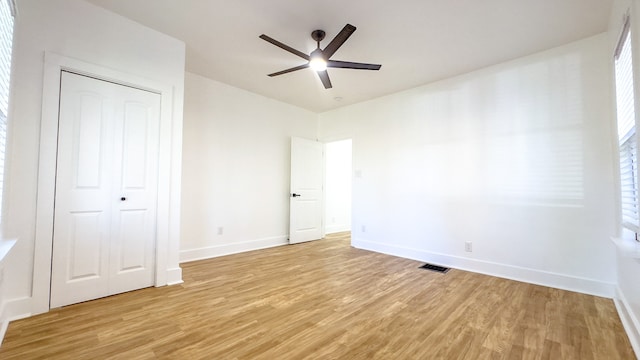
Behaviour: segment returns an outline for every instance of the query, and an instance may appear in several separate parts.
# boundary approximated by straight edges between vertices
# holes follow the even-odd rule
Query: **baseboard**
[[[182,269],[179,267],[175,268],[172,268],[167,270],[167,285],[175,285],[183,283],[182,276]]]
[[[180,251],[180,263],[206,259],[227,255],[279,246],[288,244],[288,237],[284,235],[282,236],[272,237],[235,243],[207,247]]]
[[[351,230],[350,224],[346,224],[348,225],[327,226],[326,226],[325,230],[325,234],[330,234],[342,232],[347,232]]]
[[[3,302],[0,306],[0,345],[3,340],[9,324],[12,321],[24,318],[31,316],[31,297],[22,297],[24,298],[13,299]]]
[[[634,351],[637,357],[640,358],[640,321],[635,315],[620,288],[616,286],[616,295],[614,298],[614,302],[618,313],[624,328]]]
[[[533,269],[461,257],[390,245],[352,237],[352,246],[362,249],[435,264],[467,271],[545,286],[603,297],[614,298],[615,284],[590,279],[549,272]]]

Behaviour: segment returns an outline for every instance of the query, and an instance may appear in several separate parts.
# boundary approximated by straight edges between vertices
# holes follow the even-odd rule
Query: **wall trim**
[[[182,274],[182,268],[178,267],[174,268],[172,268],[167,270],[167,285],[174,285],[183,283]]]
[[[380,243],[354,237],[351,245],[357,248],[401,257],[419,261],[429,262],[439,265],[477,273],[493,276],[539,285],[608,298],[613,298],[615,285],[613,284],[586,278],[577,277],[556,273],[521,267],[437,253]]]
[[[347,225],[342,225],[326,226],[325,232],[326,234],[330,234],[342,232],[347,232],[351,231],[351,227],[350,224],[345,224]]]
[[[616,287],[614,302],[619,316],[636,356],[640,358],[640,322],[633,312],[626,299],[623,292],[619,287]]]
[[[22,319],[31,316],[31,297],[23,297],[21,298],[13,299],[5,301],[0,305],[0,345],[1,345],[7,330],[10,322],[16,320]]]
[[[280,236],[270,237],[246,241],[206,247],[201,248],[184,250],[180,251],[180,263],[207,259],[222,256],[240,253],[248,251],[257,250],[280,246],[288,244],[288,236],[284,235]]]

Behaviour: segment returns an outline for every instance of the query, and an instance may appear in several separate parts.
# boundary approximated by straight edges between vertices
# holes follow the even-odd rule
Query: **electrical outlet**
[[[472,243],[471,241],[467,241],[466,243],[465,241],[465,251],[468,252],[472,252]]]
[[[361,231],[362,233],[366,232],[366,226],[364,225],[361,226]]]
[[[217,230],[217,234],[219,235],[223,235],[223,227],[218,227]]]

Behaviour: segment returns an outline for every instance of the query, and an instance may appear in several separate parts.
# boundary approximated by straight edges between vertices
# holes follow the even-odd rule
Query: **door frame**
[[[51,273],[54,216],[60,88],[61,71],[65,70],[78,74],[156,93],[161,96],[160,113],[160,128],[156,238],[155,286],[182,283],[181,270],[177,263],[179,247],[179,223],[180,179],[173,176],[180,164],[179,160],[180,156],[181,139],[176,139],[172,136],[181,137],[181,126],[175,135],[173,116],[174,91],[172,86],[160,83],[156,81],[49,52],[45,52],[39,162],[34,258],[32,290],[32,315],[50,311]]]

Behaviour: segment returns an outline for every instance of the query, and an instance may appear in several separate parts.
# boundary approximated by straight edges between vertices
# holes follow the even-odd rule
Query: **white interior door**
[[[323,144],[316,141],[293,137],[291,144],[291,181],[290,204],[290,227],[289,240],[290,244],[320,239],[323,235],[322,223],[323,209],[323,169],[324,163]]]
[[[155,232],[157,188],[160,95],[71,73],[62,72],[61,85],[52,265],[51,294],[51,307],[57,307],[153,285],[155,261]]]

